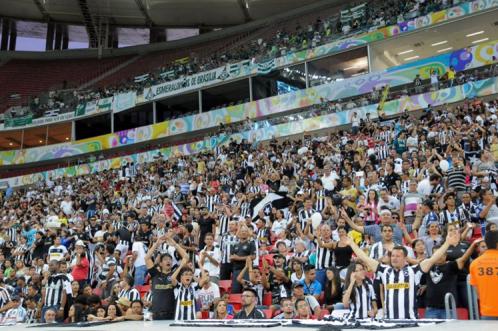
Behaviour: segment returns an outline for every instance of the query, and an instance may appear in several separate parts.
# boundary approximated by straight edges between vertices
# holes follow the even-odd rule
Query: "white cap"
[[[79,241],[76,241],[75,246],[79,246],[86,247],[85,243],[81,240],[77,240]]]
[[[108,209],[106,208],[107,209],[103,209],[102,214],[109,214],[110,213]]]

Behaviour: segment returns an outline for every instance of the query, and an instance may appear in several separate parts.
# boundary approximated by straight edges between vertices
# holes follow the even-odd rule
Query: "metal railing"
[[[479,308],[478,303],[478,297],[477,293],[475,289],[470,283],[470,275],[467,275],[466,283],[467,287],[467,295],[469,311],[469,319],[472,320],[479,320],[480,318]]]

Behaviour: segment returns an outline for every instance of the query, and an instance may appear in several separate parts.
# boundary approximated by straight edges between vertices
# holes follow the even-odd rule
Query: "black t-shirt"
[[[393,172],[391,174],[387,174],[384,178],[384,183],[387,188],[389,188],[392,186],[396,186],[396,182],[401,180],[401,177],[397,174]]]
[[[147,271],[151,276],[151,282],[152,302],[151,311],[154,313],[163,313],[168,316],[172,317],[169,319],[174,319],[175,309],[175,299],[174,288],[175,288],[172,284],[172,276],[173,272],[166,274],[159,271],[155,266]]]
[[[49,249],[54,243],[54,237],[50,236],[48,237],[46,237],[44,241],[43,253],[46,254],[48,254]]]
[[[462,257],[469,246],[469,244],[465,242],[461,242],[456,246],[450,246],[447,251],[447,260],[450,261],[455,261],[459,258]],[[458,275],[458,281],[466,281],[467,276],[469,273],[469,268],[470,262],[468,259],[461,270],[459,270]]]
[[[212,232],[212,227],[216,222],[213,218],[209,217],[205,218],[206,217],[201,216],[198,221],[199,226],[200,230],[200,237],[203,238],[204,238],[206,233]]]
[[[256,254],[256,250],[255,245],[253,241],[244,241],[246,242],[241,242],[234,244],[231,250],[233,254],[241,257],[245,257],[249,256],[254,255]],[[234,271],[235,270],[242,270],[247,262],[244,260],[242,261],[234,261],[232,262]]]
[[[456,261],[451,261],[441,265],[434,265],[427,274],[426,281],[427,286],[426,297],[427,307],[442,309],[445,309],[445,297],[446,293],[452,293],[455,298],[457,297],[457,288],[456,290],[458,273],[458,265]]]
[[[34,245],[35,245],[34,249],[32,253],[32,258],[33,260],[39,258],[44,258],[45,251],[45,247],[43,238],[40,239],[35,241]],[[48,248],[47,251],[48,253]]]
[[[238,313],[235,315],[235,319],[264,319],[266,318],[264,313],[261,311],[255,308],[248,314],[247,315],[244,309],[243,309]]]

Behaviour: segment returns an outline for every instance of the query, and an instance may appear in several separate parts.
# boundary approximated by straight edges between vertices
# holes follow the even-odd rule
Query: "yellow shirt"
[[[358,196],[358,190],[353,186],[352,185],[350,189],[342,189],[344,190],[340,191],[340,194],[344,197],[348,196],[353,198],[353,200],[348,200],[346,204],[350,207],[353,208],[357,207],[356,206],[356,200]]]
[[[204,161],[199,161],[197,164],[197,172],[200,174],[204,174],[206,170],[206,166]]]
[[[447,72],[448,80],[451,80],[455,78],[455,72],[451,70],[450,70]]]

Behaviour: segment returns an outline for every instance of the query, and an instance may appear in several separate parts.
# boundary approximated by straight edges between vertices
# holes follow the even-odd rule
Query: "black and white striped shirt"
[[[432,194],[440,194],[444,193],[444,187],[443,185],[439,183],[440,184],[438,184],[434,187],[432,188],[431,193]]]
[[[259,193],[261,192],[261,188],[258,186],[253,186],[249,187],[247,191],[250,193]]]
[[[377,260],[381,258],[387,254],[387,252],[384,248],[383,242],[382,241],[378,241],[380,242],[376,242],[370,249],[370,252],[369,257],[373,259]]]
[[[316,253],[316,257],[315,268],[318,270],[322,269],[326,269],[332,266],[333,262],[333,250],[324,247],[320,247],[317,242],[316,245],[317,246]],[[328,243],[332,242],[332,239],[328,241],[324,243]]]
[[[117,271],[117,263],[116,259],[112,256],[109,256],[105,258],[104,266],[103,264],[102,269],[102,270],[99,278],[104,281],[107,277],[111,267],[116,266],[114,273],[114,275],[109,276],[109,280],[115,279],[119,278],[119,275]]]
[[[456,209],[452,212],[451,212],[446,208],[440,212],[439,217],[439,222],[441,226],[445,226],[448,224],[455,224],[455,223],[461,226],[468,221],[467,217],[467,213],[466,213],[462,210],[459,208],[454,208]]]
[[[301,224],[301,230],[305,231],[304,230],[306,227],[306,220],[311,218],[311,217],[315,212],[315,210],[311,209],[307,210],[303,209],[300,209],[298,213],[299,221],[300,226]]]
[[[347,318],[350,319],[365,319],[369,318],[368,313],[372,308],[372,301],[376,301],[376,297],[374,289],[372,284],[370,280],[367,279],[363,281],[361,286],[355,285],[352,294],[351,292],[350,307],[350,312]]]
[[[206,198],[206,206],[209,212],[214,212],[215,206],[218,202],[219,204],[220,199],[218,195],[208,195]]]
[[[219,235],[223,235],[228,232],[228,226],[230,219],[227,215],[224,214],[219,216],[219,221],[217,227],[218,225],[218,231]]]
[[[5,304],[6,304],[11,301],[11,299],[9,293],[7,289],[3,287],[0,287],[0,308],[3,308]]]
[[[242,202],[240,206],[240,214],[244,217],[250,213],[250,203],[248,202]]]
[[[18,235],[17,229],[15,228],[9,227],[6,231],[10,242],[15,243],[17,243]]]
[[[238,242],[238,239],[236,235],[232,235],[228,233],[222,236],[221,245],[221,263],[231,263],[230,259],[231,251],[232,246]]]
[[[175,320],[196,320],[195,303],[196,292],[198,288],[196,284],[191,284],[190,286],[186,287],[181,284],[178,284],[174,291],[175,293],[176,305],[175,316]]]
[[[322,189],[315,192],[315,210],[319,212],[321,212],[325,207],[325,200],[326,196],[325,193],[325,189]]]
[[[387,145],[376,145],[374,149],[375,149],[375,153],[377,157],[379,160],[383,160],[387,158],[389,154],[389,149]]]
[[[62,300],[63,292],[66,292],[67,283],[70,282],[67,276],[63,274],[57,274],[49,276],[45,289],[45,295],[44,306],[48,307],[51,306],[56,306],[60,305]]]
[[[118,296],[118,298],[122,298],[123,297],[127,299],[131,302],[135,301],[140,299],[140,294],[138,290],[134,288],[131,288],[127,290],[123,289],[120,292]]]
[[[26,309],[25,325],[26,324],[32,324],[37,323],[37,318],[36,318],[38,311],[38,309],[36,308],[34,309]]]
[[[388,265],[380,264],[379,265],[376,273],[384,286],[384,297],[385,303],[384,305],[385,317],[391,319],[417,319],[417,292],[423,272],[418,265],[412,266],[407,265],[401,269],[397,270]]]

